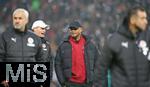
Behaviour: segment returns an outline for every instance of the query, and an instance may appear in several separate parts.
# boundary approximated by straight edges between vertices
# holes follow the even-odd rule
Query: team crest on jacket
[[[146,42],[147,41],[141,40],[138,45],[138,46],[141,50],[141,52],[142,52],[144,56],[146,56],[149,61],[150,59],[150,54],[149,49]]]
[[[46,51],[47,50],[46,45],[47,44],[42,44],[43,51],[44,49]]]
[[[34,40],[33,38],[29,37],[27,40],[27,46],[34,47],[35,47]]]

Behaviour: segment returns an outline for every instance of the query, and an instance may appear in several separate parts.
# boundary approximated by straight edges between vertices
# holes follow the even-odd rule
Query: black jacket
[[[60,45],[58,48],[55,60],[55,66],[56,74],[61,85],[65,84],[65,82],[67,82],[70,77],[71,79],[72,73],[71,74],[72,70],[72,49],[71,45],[69,41],[69,37],[67,37]],[[84,36],[86,40],[85,49],[85,57],[86,73],[87,74],[86,77],[87,75],[86,83],[92,83],[94,79],[94,71],[95,63],[96,59],[100,57],[100,54],[99,54],[97,49],[93,43],[92,43],[90,39],[85,36]]]
[[[2,35],[0,37],[0,61],[3,62],[45,62],[47,56],[45,56],[43,51],[41,39],[34,34],[28,31],[24,32],[20,32],[15,30],[16,29],[9,29],[2,33]]]
[[[50,44],[45,38],[41,38],[43,50],[44,51],[44,55],[47,56],[46,62],[49,62],[50,64],[50,71],[49,69],[50,73],[50,80],[52,80],[53,70],[53,57],[52,57]]]
[[[124,27],[122,27],[118,31],[108,38],[103,50],[102,51],[103,57],[100,58],[96,65],[96,72],[95,74],[97,78],[96,79],[95,83],[96,87],[108,87],[107,78],[107,70],[110,69],[111,73],[111,87],[150,87],[150,59],[149,44],[150,46],[149,39],[149,34],[148,36],[149,31],[143,32],[138,32],[134,37],[131,33],[128,28]]]

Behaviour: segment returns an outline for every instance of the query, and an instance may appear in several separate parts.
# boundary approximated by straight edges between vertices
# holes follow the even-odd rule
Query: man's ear
[[[130,18],[130,23],[133,24],[136,22],[136,16],[135,15]]]
[[[72,30],[68,29],[69,32],[72,32],[70,31]]]
[[[34,29],[31,30],[34,32]]]
[[[80,26],[80,31],[83,32],[83,28],[81,27]]]
[[[29,21],[29,20],[27,17],[26,22],[27,25]]]

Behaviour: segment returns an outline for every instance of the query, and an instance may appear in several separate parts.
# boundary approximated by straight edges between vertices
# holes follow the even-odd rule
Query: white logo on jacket
[[[42,44],[42,46],[43,50],[47,51],[46,44]]]
[[[148,54],[149,48],[148,49],[146,41],[142,40],[141,40],[138,45],[138,46],[142,51],[144,56],[145,55],[146,56]]]
[[[11,37],[13,38],[10,39],[16,43],[16,38]]]
[[[34,40],[34,39],[30,37],[27,39],[28,43],[27,41],[27,46],[31,47],[35,47]]]
[[[144,56],[147,56],[147,59],[150,60],[150,54],[149,49],[146,42],[147,41],[141,40],[138,45],[139,48],[141,49]]]
[[[128,42],[122,42],[121,45],[126,48],[128,48]]]

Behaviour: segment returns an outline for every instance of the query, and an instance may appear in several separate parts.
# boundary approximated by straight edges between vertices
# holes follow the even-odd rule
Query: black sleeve
[[[45,46],[42,46],[43,59],[45,59],[42,61],[50,63],[50,71],[49,69],[50,73],[50,82],[52,80],[53,70],[53,57],[52,57],[50,44],[45,43],[41,44]]]
[[[42,40],[41,42],[40,38],[38,38],[38,43],[39,41],[38,46],[37,50],[38,48],[36,55],[36,62],[47,62],[48,56],[46,52],[44,51],[46,50],[43,50]]]
[[[4,63],[0,62],[0,83],[5,80],[6,80],[6,67],[5,69]],[[0,85],[0,87],[1,87],[1,86]]]
[[[52,56],[50,44],[48,47],[49,51],[48,49],[48,59],[47,60],[50,64],[50,82],[52,80],[53,72],[53,63],[54,59],[53,58],[55,57]]]
[[[57,53],[55,59],[55,67],[56,75],[60,84],[63,85],[64,85],[65,81],[65,80],[62,69],[62,65],[61,52],[61,48],[59,47],[57,51]]]
[[[5,55],[6,51],[5,46],[4,33],[0,35],[0,62],[3,62],[3,60],[5,57]]]
[[[107,79],[108,72],[107,74],[110,65],[111,63],[112,57],[112,53],[110,49],[107,44],[107,42],[106,42],[101,52],[101,57],[98,58],[95,65],[95,71],[94,69],[95,77],[94,85],[96,85],[93,87],[108,87],[108,77]]]
[[[144,34],[146,35],[146,41],[149,43],[147,44],[150,49],[150,29],[148,29]],[[145,34],[145,33],[146,33],[147,34]]]

